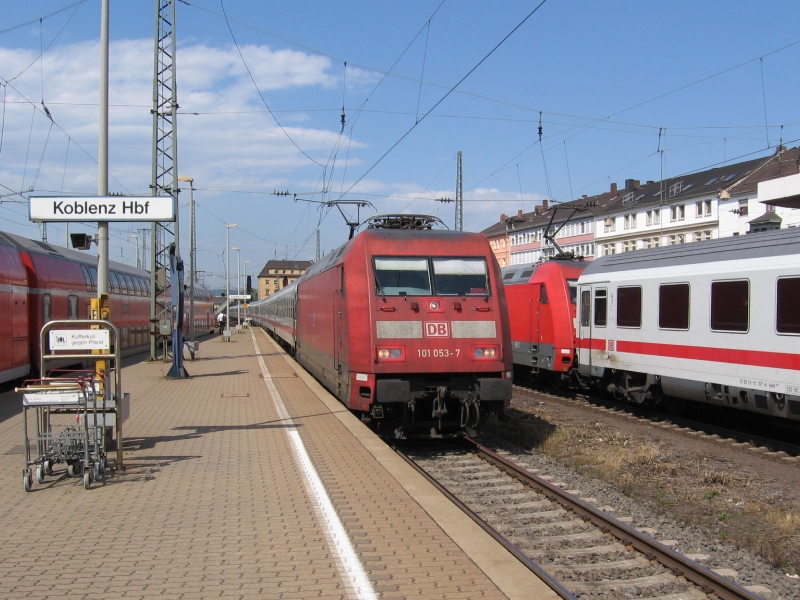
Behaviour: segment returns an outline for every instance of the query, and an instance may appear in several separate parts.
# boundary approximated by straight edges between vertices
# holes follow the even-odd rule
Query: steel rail
[[[568,591],[563,585],[539,565],[533,561],[504,536],[480,517],[445,488],[412,459],[392,444],[392,449],[408,464],[419,473],[471,519],[509,552],[527,568],[536,575],[562,599],[567,600],[576,600],[575,596]]]
[[[592,523],[603,531],[610,534],[643,554],[650,560],[655,560],[699,587],[707,594],[713,593],[721,600],[762,600],[759,596],[691,559],[618,520],[547,481],[525,470],[472,439],[465,438],[474,448],[481,458],[519,480],[523,484],[535,489],[571,512]]]

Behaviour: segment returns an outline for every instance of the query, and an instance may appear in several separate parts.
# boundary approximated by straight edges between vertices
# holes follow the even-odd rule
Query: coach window
[[[97,267],[89,267],[88,269],[91,282],[91,291],[97,291]]]
[[[109,273],[110,287],[112,293],[120,293],[120,288],[119,283],[116,272],[110,271]]]
[[[82,270],[85,282],[87,291],[92,291],[92,280],[88,269],[85,265],[81,265]]]
[[[718,281],[712,282],[711,293],[711,330],[718,331],[747,332],[749,327],[749,282],[745,280],[738,280],[734,281]]]
[[[595,290],[594,305],[594,326],[605,327],[607,323],[607,290],[605,289],[599,288]]]
[[[664,329],[689,330],[690,287],[688,283],[681,283],[679,284],[669,284],[661,285],[659,289],[659,328]]]
[[[796,303],[800,290],[800,277],[778,279],[777,284],[777,304],[776,329],[778,333],[791,334],[800,334],[800,311],[796,311]]]
[[[134,283],[134,279],[131,275],[123,274],[123,276],[125,279],[125,284],[129,295],[137,295],[137,291],[136,287]]]
[[[78,319],[78,296],[70,295],[68,298],[68,319],[73,320]]]
[[[432,258],[435,295],[457,296],[478,295],[482,296],[489,295],[488,271],[485,259],[481,258],[473,259],[444,259]]]
[[[375,282],[376,293],[381,296],[420,295],[431,295],[431,285],[427,259],[421,258],[406,258],[395,257],[391,258],[375,258],[374,264]]]
[[[46,323],[50,322],[52,319],[51,294],[45,293],[43,296],[43,322]]]
[[[581,291],[581,303],[580,312],[581,322],[581,326],[586,327],[590,325],[590,291]]]
[[[642,289],[638,286],[630,287],[619,287],[617,291],[617,326],[624,327],[640,328],[642,321]]]

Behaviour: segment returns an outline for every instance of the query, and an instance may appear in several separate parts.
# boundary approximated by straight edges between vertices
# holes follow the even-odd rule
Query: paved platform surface
[[[82,479],[69,477],[63,464],[29,493],[23,490],[23,433],[20,395],[11,393],[0,395],[0,454],[5,468],[0,471],[0,598],[162,599],[249,598],[444,598],[554,598],[552,592],[442,497],[258,330],[244,330],[226,342],[219,336],[203,339],[196,361],[185,361],[189,379],[167,380],[168,364],[141,362],[123,368],[122,390],[131,394],[131,414],[123,428],[124,468],[84,491]]]

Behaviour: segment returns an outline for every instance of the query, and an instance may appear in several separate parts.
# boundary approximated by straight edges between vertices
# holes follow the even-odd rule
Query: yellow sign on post
[[[91,318],[94,320],[110,320],[110,298],[108,294],[101,294],[100,297],[90,299],[90,304]],[[106,360],[97,360],[95,364],[95,371],[100,388],[97,393],[104,393],[104,380],[106,372]],[[99,350],[91,350],[93,354],[103,353]],[[99,326],[94,325],[91,329],[99,329]]]

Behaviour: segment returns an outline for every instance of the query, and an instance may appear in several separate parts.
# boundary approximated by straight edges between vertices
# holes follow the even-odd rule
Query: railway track
[[[758,599],[757,595],[597,508],[588,500],[580,499],[578,491],[570,492],[536,474],[525,465],[518,465],[475,441],[467,440],[468,448],[455,451],[416,451],[402,456],[517,557],[543,578],[562,598],[667,598],[674,600],[714,598],[727,599]]]
[[[752,421],[748,423],[744,418],[750,415],[735,414],[736,421],[745,423],[742,427],[736,428],[722,426],[718,424],[720,416],[719,409],[706,419],[679,417],[632,404],[622,404],[578,393],[568,396],[561,395],[556,391],[539,390],[529,387],[514,385],[514,393],[540,396],[566,403],[571,402],[578,402],[587,407],[636,419],[645,419],[656,425],[702,435],[710,439],[736,444],[753,451],[759,452],[768,457],[778,460],[800,461],[800,445],[792,442],[791,438],[796,438],[798,429],[784,426],[778,428],[774,425],[762,424],[759,430],[753,429]],[[759,432],[769,428],[773,431],[772,438]]]

